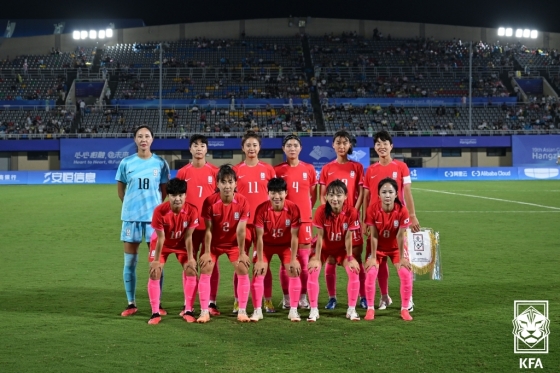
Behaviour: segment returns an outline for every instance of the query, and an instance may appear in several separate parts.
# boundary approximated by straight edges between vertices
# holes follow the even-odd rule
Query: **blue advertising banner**
[[[373,104],[383,106],[390,106],[388,105],[411,107],[417,107],[452,106],[463,105],[462,101],[462,97],[455,97],[437,98],[429,97],[427,98],[344,98],[328,99],[329,105],[350,104],[356,106],[369,105]],[[478,106],[491,104],[496,105],[504,103],[514,105],[517,101],[517,97],[473,97],[472,100],[473,104]]]
[[[511,147],[511,136],[442,136],[440,137],[422,137],[418,138],[408,137],[396,137],[393,139],[395,148],[468,148],[491,147]]]
[[[60,168],[63,170],[115,170],[122,159],[136,152],[136,146],[132,139],[60,139],[60,157],[61,163]]]
[[[557,167],[558,158],[560,155],[560,135],[545,135],[541,136],[535,135],[529,135],[523,136],[513,135],[512,140],[513,166],[520,167]]]
[[[76,82],[75,87],[75,96],[79,98],[87,97],[89,96],[100,97],[105,84],[105,82]]]
[[[232,102],[228,99],[162,99],[162,108],[170,108],[184,106],[191,106],[195,105],[200,107],[211,106],[230,106]],[[235,99],[235,109],[240,109],[244,106],[248,108],[263,107],[270,105],[274,107],[289,106],[289,99]],[[115,99],[111,101],[111,105],[118,105],[123,107],[159,108],[159,99],[149,100],[137,100]],[[308,103],[309,101],[305,99],[292,99],[292,105],[301,105],[305,102]]]
[[[515,79],[517,83],[520,87],[525,93],[534,94],[542,94],[543,92],[543,80],[539,78],[540,79]]]
[[[467,180],[471,181],[494,180],[518,180],[518,169],[514,167],[482,168],[411,168],[411,179],[414,181],[463,181]]]

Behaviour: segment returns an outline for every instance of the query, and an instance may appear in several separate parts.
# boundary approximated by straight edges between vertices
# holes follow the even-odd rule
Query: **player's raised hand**
[[[152,280],[157,280],[161,278],[161,271],[162,273],[161,263],[158,261],[153,261],[149,263],[150,268],[149,271],[149,275]]]
[[[308,265],[308,270],[310,273],[316,271],[320,270],[321,266],[321,261],[316,257],[314,256],[309,260]]]
[[[368,258],[366,261],[364,268],[366,273],[372,268],[378,268],[377,260],[374,258]]]
[[[412,216],[411,218],[410,216],[410,228],[413,233],[416,233],[420,231],[420,224],[416,216]]]
[[[290,262],[289,269],[291,273],[295,273],[298,277],[300,275],[301,271],[301,266],[298,260],[294,260]]]
[[[265,262],[261,260],[254,263],[253,268],[253,275],[256,276],[264,275],[266,274],[267,266]]]
[[[199,265],[201,269],[205,268],[205,266],[211,264],[212,260],[210,254],[211,253],[206,253],[202,255],[201,255],[199,259]]]

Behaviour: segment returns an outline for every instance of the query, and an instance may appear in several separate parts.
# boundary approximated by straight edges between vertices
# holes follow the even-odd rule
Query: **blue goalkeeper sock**
[[[159,286],[160,284],[160,304],[161,302],[161,295],[163,291],[164,277],[164,272],[162,268],[160,281]]]
[[[123,278],[126,292],[129,303],[135,303],[135,299],[136,281],[137,283],[136,274],[136,268],[138,260],[138,255],[134,254],[124,253],[124,261]]]

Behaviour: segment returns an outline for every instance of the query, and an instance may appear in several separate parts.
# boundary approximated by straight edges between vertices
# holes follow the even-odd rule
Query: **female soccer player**
[[[299,207],[301,218],[301,224],[298,237],[299,247],[297,257],[301,265],[301,295],[299,301],[299,307],[305,309],[309,309],[309,303],[306,296],[307,290],[307,283],[308,273],[307,268],[310,252],[312,237],[312,209],[316,202],[317,194],[317,179],[315,169],[312,165],[299,160],[299,155],[302,149],[300,137],[294,135],[288,135],[283,140],[283,144],[282,148],[286,156],[287,161],[280,164],[274,167],[275,172],[277,177],[283,178],[287,185],[287,200],[294,202]],[[288,276],[284,266],[280,266],[280,280],[284,294],[283,305],[284,310],[290,308],[289,285]]]
[[[364,177],[364,210],[364,219],[367,208],[379,201],[377,190],[379,181],[389,177],[393,179],[397,182],[399,193],[399,200],[404,202],[410,214],[411,223],[410,226],[412,232],[419,232],[420,225],[416,217],[413,197],[412,197],[410,172],[406,164],[400,161],[392,159],[391,154],[393,147],[393,142],[390,134],[386,131],[380,131],[374,135],[374,148],[379,157],[379,161],[369,166]],[[381,297],[379,305],[379,309],[384,309],[392,303],[392,301],[388,293],[388,283],[389,273],[387,259],[385,256],[379,264],[378,282],[381,292]],[[370,242],[368,239],[366,253],[371,252]],[[411,300],[409,310],[413,311],[413,303]],[[366,227],[366,234],[369,235],[369,227]]]
[[[369,306],[367,310],[365,320],[374,320],[374,311],[373,302],[375,298],[375,283],[377,276],[379,263],[385,258],[389,257],[395,266],[400,279],[401,305],[401,317],[406,321],[412,321],[408,308],[412,294],[412,287],[413,277],[410,264],[404,252],[404,237],[406,229],[410,224],[410,217],[407,209],[400,201],[398,197],[398,184],[393,178],[385,178],[379,182],[378,189],[379,201],[368,207],[366,215],[366,224],[370,227],[372,252],[366,262],[366,295]]]
[[[320,174],[319,184],[321,185],[320,195],[322,204],[326,203],[326,194],[327,186],[334,180],[341,180],[346,185],[348,192],[347,204],[356,208],[359,211],[362,205],[363,195],[363,190],[362,186],[364,173],[363,166],[359,163],[348,159],[348,155],[351,155],[353,151],[353,137],[346,131],[337,131],[333,138],[333,147],[337,153],[337,158],[323,167]],[[361,269],[360,274],[360,294],[362,298],[359,302],[363,308],[367,308],[365,301],[365,292],[364,288],[365,276],[362,264],[363,238],[361,230],[357,230],[353,232],[353,255]],[[337,303],[336,292],[336,264],[334,258],[330,258],[325,267],[325,279],[329,296],[329,300],[325,308],[328,309],[334,309]]]
[[[254,221],[256,233],[256,250],[253,257],[254,264],[252,288],[252,298],[254,309],[251,321],[257,322],[263,318],[261,306],[264,289],[264,278],[267,271],[268,264],[274,255],[278,255],[289,276],[289,284],[288,289],[291,301],[288,318],[292,321],[297,322],[301,320],[297,310],[301,292],[301,282],[300,278],[301,266],[296,257],[298,253],[298,237],[300,225],[300,210],[296,204],[286,199],[288,188],[284,178],[272,178],[267,185],[269,200],[264,202],[257,207]]]
[[[239,193],[235,192],[237,181],[237,176],[230,165],[224,165],[219,168],[217,176],[219,192],[210,196],[204,201],[202,215],[205,220],[206,227],[205,240],[205,247],[211,249],[205,251],[199,260],[201,274],[199,282],[199,297],[201,308],[201,314],[197,321],[204,324],[210,320],[208,308],[210,293],[210,278],[214,267],[220,255],[226,254],[231,262],[238,277],[237,289],[239,306],[237,319],[242,322],[250,322],[246,309],[250,288],[250,282],[248,272],[250,265],[250,260],[245,250],[246,227],[250,212],[250,208],[247,199]]]
[[[138,248],[143,238],[148,242],[153,232],[151,225],[153,210],[166,198],[165,185],[169,179],[169,166],[164,159],[151,152],[150,148],[153,141],[153,133],[149,127],[144,125],[137,128],[134,135],[134,140],[137,146],[137,153],[122,159],[119,165],[116,176],[119,197],[123,203],[121,216],[122,224],[121,239],[124,243],[124,263],[123,278],[129,306],[120,314],[125,317],[137,313],[135,294],[136,290],[136,269],[138,258]],[[167,314],[164,310],[160,308],[160,314]]]
[[[202,207],[204,200],[215,192],[216,186],[216,176],[218,171],[217,167],[206,161],[206,155],[208,151],[208,140],[205,135],[196,134],[190,137],[190,145],[189,149],[193,157],[191,163],[181,168],[177,173],[177,178],[187,181],[190,187],[187,188],[187,200],[196,206],[200,215],[202,212]],[[193,233],[193,247],[195,259],[198,259],[199,248],[202,246],[201,254],[205,251],[204,242],[205,228],[204,219],[199,215],[199,225]],[[209,311],[211,315],[216,316],[220,314],[217,308],[216,301],[216,291],[219,281],[219,270],[217,262],[212,273]],[[182,313],[189,312],[193,311],[189,309],[185,309]]]
[[[360,266],[353,256],[352,251],[353,231],[360,230],[360,219],[358,210],[345,202],[348,196],[346,184],[338,179],[328,184],[326,191],[326,204],[319,206],[313,219],[313,224],[317,230],[317,239],[315,252],[309,262],[308,292],[311,308],[308,321],[313,323],[319,318],[318,305],[319,286],[318,279],[322,263],[326,261],[329,256],[334,258],[337,264],[344,266],[348,275],[348,308],[346,317],[353,321],[359,321],[360,318],[355,309],[359,290],[359,278]]]
[[[250,216],[247,224],[250,234],[247,234],[245,247],[248,251],[255,236],[254,227],[254,215],[257,207],[262,203],[268,199],[267,186],[268,181],[276,176],[273,167],[266,163],[259,161],[258,154],[260,150],[261,140],[259,136],[254,131],[249,131],[243,136],[241,144],[244,153],[246,157],[244,161],[234,166],[233,168],[237,176],[237,189],[240,194],[247,198],[250,208]],[[272,277],[270,271],[267,271],[264,283],[265,308],[266,312],[276,312],[271,299],[272,295]],[[237,312],[238,303],[237,294],[235,294],[234,313]],[[237,278],[234,274],[234,289],[237,289]]]
[[[157,324],[162,320],[159,311],[160,294],[160,279],[163,268],[169,254],[174,253],[183,268],[183,285],[186,310],[192,310],[197,288],[197,263],[194,255],[192,238],[194,230],[199,224],[199,215],[196,206],[186,202],[187,183],[183,180],[174,177],[166,185],[168,201],[161,204],[154,210],[151,224],[157,238],[152,239],[150,243],[148,293],[153,314],[147,324]],[[193,313],[186,312],[183,317],[188,322],[195,322]]]

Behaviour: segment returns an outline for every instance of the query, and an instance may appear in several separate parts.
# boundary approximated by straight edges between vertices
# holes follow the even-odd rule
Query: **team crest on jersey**
[[[234,214],[234,218],[235,220],[239,220],[239,212],[235,212]]]
[[[347,223],[343,223],[343,230],[347,230],[348,228],[348,224]]]
[[[208,176],[208,182],[210,185],[213,181],[213,177],[212,176]]]
[[[355,178],[355,172],[353,171],[350,172],[350,177],[353,178]]]
[[[307,180],[308,176],[309,175],[305,172],[303,172],[303,180]]]
[[[188,222],[183,222],[183,228],[186,228],[188,226]]]
[[[158,175],[159,170],[157,169],[153,169],[153,176],[157,177]]]
[[[290,226],[291,222],[291,220],[290,219],[286,219],[286,222],[285,223],[287,227]]]
[[[265,180],[265,173],[263,172],[260,173],[261,180]]]
[[[397,179],[398,175],[398,174],[395,170],[392,174],[392,178],[395,179]]]
[[[397,228],[399,227],[399,221],[398,220],[394,220],[394,227]]]

